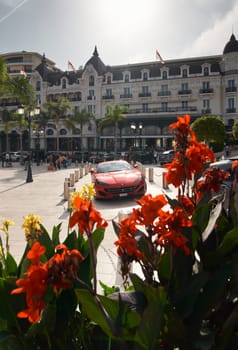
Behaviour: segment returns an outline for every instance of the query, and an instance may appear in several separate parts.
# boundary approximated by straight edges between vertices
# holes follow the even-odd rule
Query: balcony
[[[179,90],[178,93],[180,95],[188,95],[192,93],[192,90]]]
[[[159,93],[158,91],[158,96],[170,96],[171,95],[171,91],[160,91]]]
[[[87,100],[95,100],[97,98],[94,96],[87,96]]]
[[[139,92],[138,97],[151,97],[151,93],[140,93]]]
[[[205,109],[203,109],[202,108],[201,113],[206,114],[210,114],[211,113],[211,109],[209,108]]]
[[[149,108],[146,110],[141,109],[143,108],[133,109],[128,109],[125,113],[125,114],[129,114],[148,113],[160,113],[183,112],[192,112],[197,111],[197,107],[195,106],[191,106],[183,107],[180,106],[176,107],[167,107]]]
[[[103,98],[102,99],[106,100],[110,99],[114,99],[114,95],[105,95],[101,97]]]
[[[236,108],[227,108],[226,111],[226,113],[236,113]]]
[[[200,89],[199,92],[201,94],[207,94],[215,92],[214,91],[214,89],[212,88],[207,88],[205,89]]]
[[[119,98],[132,98],[132,94],[123,94],[119,96],[121,97]]]
[[[237,91],[237,87],[233,86],[232,87],[228,87],[224,90],[229,93],[230,92],[236,92]]]

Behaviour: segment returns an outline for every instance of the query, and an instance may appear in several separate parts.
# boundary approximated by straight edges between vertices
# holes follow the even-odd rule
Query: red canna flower
[[[141,225],[150,226],[158,216],[159,210],[167,204],[167,202],[166,197],[162,194],[158,195],[154,197],[153,198],[151,194],[146,194],[139,200],[137,200],[137,202],[141,207],[137,209],[134,210],[136,222]]]
[[[219,168],[213,167],[215,168],[208,168],[204,173],[203,177],[196,182],[196,189],[199,194],[199,198],[203,194],[207,192],[212,190],[216,192],[219,192],[221,187],[222,182],[229,177],[229,173]]]
[[[71,216],[69,220],[69,227],[71,228],[77,224],[81,233],[81,234],[86,233],[88,234],[94,230],[95,224],[97,229],[99,227],[105,228],[108,226],[107,222],[102,218],[101,213],[97,211],[91,201],[86,200],[80,197],[81,196],[77,196],[73,198],[74,204],[73,202],[74,206],[75,209]]]

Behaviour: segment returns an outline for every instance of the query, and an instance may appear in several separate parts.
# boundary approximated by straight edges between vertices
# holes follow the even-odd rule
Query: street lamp
[[[134,141],[134,147],[136,147],[136,135],[138,134],[140,137],[142,132],[143,127],[143,123],[141,122],[137,125],[136,123],[132,122],[130,126],[135,136]],[[141,147],[141,138],[140,140],[140,149]]]
[[[36,137],[36,165],[39,166],[40,164],[40,137],[43,136],[44,132],[44,129],[42,128],[36,127],[38,128],[33,129],[33,133]]]
[[[28,114],[25,118],[28,124],[28,157],[27,172],[27,176],[26,181],[27,183],[32,182],[33,182],[32,172],[31,165],[31,122],[33,117],[40,114],[40,109],[38,106],[31,110],[29,110]],[[24,115],[25,111],[25,109],[23,105],[19,106],[17,111],[19,115]]]

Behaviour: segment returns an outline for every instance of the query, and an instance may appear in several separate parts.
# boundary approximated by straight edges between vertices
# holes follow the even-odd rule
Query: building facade
[[[65,151],[78,150],[81,144],[83,150],[93,151],[97,150],[108,151],[113,150],[114,142],[117,142],[117,149],[125,151],[134,146],[141,148],[151,147],[156,148],[171,148],[172,136],[169,130],[169,125],[176,120],[177,115],[190,114],[192,121],[201,116],[208,115],[220,116],[224,122],[228,137],[231,133],[233,124],[238,118],[237,104],[238,98],[237,88],[238,84],[238,42],[233,33],[220,55],[169,60],[162,63],[158,61],[114,66],[105,65],[99,56],[96,46],[91,58],[86,62],[85,66],[77,70],[63,71],[57,68],[54,62],[36,53],[23,52],[19,53],[11,53],[3,55],[7,64],[9,74],[19,74],[22,67],[35,90],[37,100],[42,110],[46,101],[56,101],[60,97],[67,97],[71,104],[71,114],[76,110],[85,110],[94,115],[95,119],[73,133],[62,124],[60,131],[60,150]],[[106,126],[99,131],[96,124],[105,116],[107,104],[119,104],[127,107],[126,118],[120,125],[115,138],[113,126]],[[55,150],[55,126],[49,124],[40,147],[45,147],[48,151]],[[11,150],[17,150],[17,140],[18,130],[13,128],[10,133],[11,139]],[[9,108],[13,110],[17,108],[17,101],[6,101],[0,100],[0,108]],[[34,134],[31,140],[34,144]]]

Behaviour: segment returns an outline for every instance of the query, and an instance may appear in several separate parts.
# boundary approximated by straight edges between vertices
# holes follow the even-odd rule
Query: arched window
[[[67,134],[67,130],[65,129],[60,129],[60,135],[66,135]]]
[[[46,135],[51,136],[55,133],[54,132],[53,129],[49,129],[46,131]]]
[[[62,79],[62,88],[65,89],[66,87],[66,79]]]
[[[182,75],[183,77],[187,77],[187,69],[183,69],[182,71]]]
[[[210,68],[206,67],[204,69],[204,76],[208,76],[209,74],[209,69]]]
[[[41,81],[37,81],[36,84],[36,91],[40,91],[41,89]]]
[[[167,79],[167,71],[163,71],[162,76],[163,79]]]
[[[111,76],[107,76],[107,84],[111,84]]]
[[[125,79],[124,79],[127,84],[129,81],[129,74],[125,74]]]
[[[91,75],[89,77],[89,86],[94,86],[94,77],[95,76]]]

